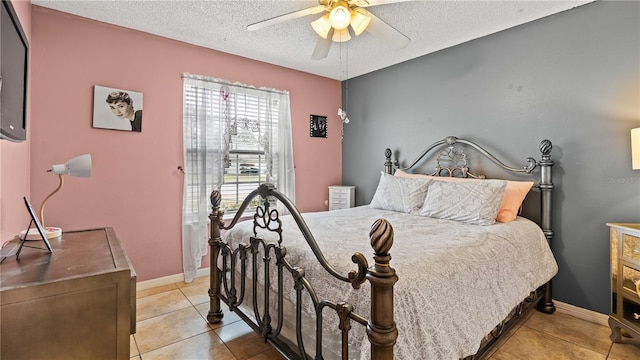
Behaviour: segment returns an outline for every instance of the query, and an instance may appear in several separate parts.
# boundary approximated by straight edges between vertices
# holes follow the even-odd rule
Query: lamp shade
[[[85,154],[76,157],[68,161],[64,164],[53,165],[49,170],[55,174],[60,175],[69,175],[77,177],[90,177],[91,173],[91,167],[92,163],[90,154]]]
[[[332,41],[337,42],[345,42],[350,40],[351,38],[348,29],[343,29],[339,30],[335,30],[333,35],[332,37]]]
[[[339,1],[335,7],[330,11],[329,18],[331,25],[335,30],[339,30],[346,29],[349,25],[351,21],[351,12],[348,4],[344,1]]]
[[[631,130],[631,139],[632,165],[632,169],[636,170],[640,170],[640,128],[636,128]]]
[[[351,20],[350,24],[353,30],[355,35],[358,36],[364,32],[368,26],[371,20],[371,18],[366,10],[362,8],[356,8],[352,13]]]
[[[324,39],[326,39],[331,29],[331,25],[329,19],[329,14],[326,14],[311,23],[311,25],[314,30],[318,35]]]

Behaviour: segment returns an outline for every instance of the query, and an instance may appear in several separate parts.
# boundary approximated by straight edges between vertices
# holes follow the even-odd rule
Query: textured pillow
[[[490,225],[495,223],[497,214],[508,182],[504,180],[482,180],[484,181],[462,182],[452,182],[436,181],[430,184],[423,207],[419,212],[420,215],[443,219],[452,220],[479,225]]]
[[[512,221],[516,218],[522,203],[533,185],[535,183],[531,181],[508,181],[503,198],[496,220],[504,223]],[[439,177],[422,174],[413,174],[407,173],[401,170],[396,170],[395,176],[403,178],[419,178],[437,181],[454,182],[463,182],[486,181],[486,180],[481,179],[447,177]]]
[[[370,205],[372,207],[380,209],[389,210],[407,213],[417,212],[423,204],[426,196],[427,190],[430,180],[424,179],[411,179],[395,177],[381,171],[381,175],[379,183]]]

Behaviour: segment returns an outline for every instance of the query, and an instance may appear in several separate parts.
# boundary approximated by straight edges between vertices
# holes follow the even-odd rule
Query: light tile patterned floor
[[[131,337],[131,360],[270,360],[283,358],[267,344],[234,314],[225,312],[222,324],[211,325],[207,322],[209,277],[201,277],[188,284],[178,283],[137,292],[137,333]],[[640,347],[623,344],[613,344],[609,338],[609,328],[560,313],[548,315],[533,311],[525,322],[509,331],[486,357],[490,360],[631,360],[640,360]]]

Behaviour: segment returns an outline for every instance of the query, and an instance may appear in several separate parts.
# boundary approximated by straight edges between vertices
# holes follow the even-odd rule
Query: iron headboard
[[[531,174],[536,168],[540,169],[537,187],[540,192],[540,220],[539,224],[550,246],[554,235],[551,224],[552,212],[552,192],[554,188],[551,175],[551,169],[554,163],[551,159],[552,142],[546,139],[540,142],[539,149],[541,155],[540,160],[530,157],[525,159],[526,165],[518,168],[506,165],[482,147],[474,142],[453,136],[449,136],[430,145],[407,167],[400,167],[397,158],[393,161],[391,160],[392,152],[388,147],[385,151],[386,160],[384,164],[386,174],[392,174],[397,170],[411,170],[424,158],[435,149],[446,146],[438,155],[436,169],[431,175],[436,176],[441,176],[443,172],[448,176],[455,176],[477,178],[482,179],[486,176],[472,173],[469,169],[466,152],[454,146],[458,144],[464,144],[474,149],[479,153],[501,168],[510,172]],[[540,311],[551,313],[555,310],[551,296],[551,281],[546,286],[546,293],[537,306]]]

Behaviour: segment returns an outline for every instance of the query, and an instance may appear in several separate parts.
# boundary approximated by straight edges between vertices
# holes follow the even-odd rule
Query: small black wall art
[[[327,138],[327,117],[318,115],[310,115],[310,137],[320,137]]]

